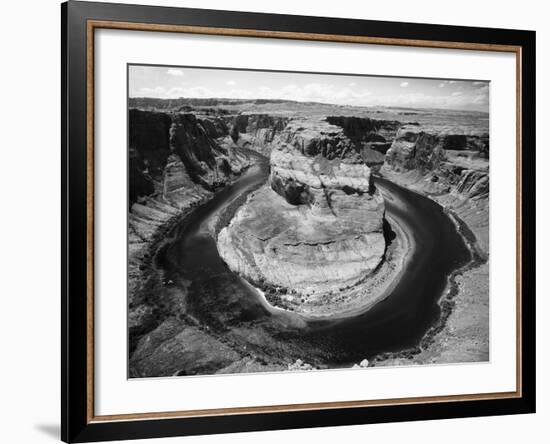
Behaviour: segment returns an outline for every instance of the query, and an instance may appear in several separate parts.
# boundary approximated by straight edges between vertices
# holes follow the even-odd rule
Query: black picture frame
[[[70,1],[61,5],[62,102],[62,163],[61,167],[62,201],[62,312],[61,439],[66,442],[83,442],[314,427],[530,413],[535,412],[535,106],[535,32],[529,31],[344,19],[146,6]],[[490,45],[509,45],[520,48],[521,62],[518,74],[521,78],[520,103],[521,134],[519,139],[521,208],[521,266],[520,349],[520,373],[521,393],[516,397],[494,399],[452,400],[438,402],[392,403],[384,405],[345,407],[269,412],[244,412],[227,415],[97,421],[90,415],[89,376],[93,369],[88,358],[90,338],[93,330],[88,297],[90,281],[89,264],[89,192],[87,147],[91,137],[88,132],[87,81],[89,74],[87,43],[89,20],[250,30],[271,32],[360,37],[417,41],[450,42]]]

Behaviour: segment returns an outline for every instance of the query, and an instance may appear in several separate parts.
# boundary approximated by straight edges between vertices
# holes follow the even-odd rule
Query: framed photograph
[[[68,1],[62,5],[62,351],[62,440],[81,442],[535,412],[535,32],[525,31]]]

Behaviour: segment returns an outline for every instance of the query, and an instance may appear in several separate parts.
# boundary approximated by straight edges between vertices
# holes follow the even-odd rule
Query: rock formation
[[[438,110],[410,111],[381,110],[281,101],[183,98],[179,99],[130,99],[129,126],[129,287],[130,377],[323,368],[324,352],[317,356],[302,356],[301,342],[282,341],[273,332],[302,327],[304,317],[293,314],[272,317],[281,321],[281,330],[274,329],[269,316],[263,325],[251,316],[246,305],[232,317],[232,304],[245,299],[236,296],[244,284],[240,277],[227,271],[211,289],[202,281],[193,288],[157,267],[154,260],[173,227],[194,208],[208,201],[216,190],[232,182],[252,161],[246,154],[248,148],[271,158],[268,183],[234,205],[237,212],[216,226],[218,249],[226,264],[260,290],[272,305],[312,316],[342,316],[369,308],[383,298],[405,263],[410,245],[390,212],[385,220],[384,202],[371,177],[378,172],[397,183],[427,195],[441,204],[468,238],[481,264],[488,256],[489,143],[484,116]],[[414,362],[458,362],[467,351],[473,360],[483,360],[488,352],[488,263],[480,265],[457,276],[458,291],[450,302],[443,296],[442,306],[456,307],[431,344],[415,355]],[[393,358],[411,362],[411,358],[394,355],[361,361],[360,367],[396,362]],[[207,291],[212,293],[200,317],[187,305],[194,300],[204,300]],[[225,305],[212,316],[214,303],[218,305],[221,294]],[[476,130],[460,132],[470,121]],[[265,309],[265,300],[250,301]]]
[[[386,155],[380,173],[394,182],[429,196],[444,207],[464,237],[472,253],[472,262],[456,279],[457,291],[444,293],[440,302],[443,315],[436,327],[432,328],[414,352],[407,350],[394,354],[390,353],[377,357],[375,366],[420,364],[436,362],[477,362],[489,359],[489,244],[489,137],[483,124],[468,133],[469,125],[463,125],[463,133],[456,132],[457,125],[450,121],[452,131],[439,131],[419,125],[406,125],[401,128]]]
[[[231,137],[234,143],[241,147],[252,149],[264,155],[269,156],[274,139],[285,127],[289,120],[288,117],[268,115],[264,114],[240,114],[230,118],[231,132]]]
[[[313,305],[323,297],[358,284],[377,268],[383,259],[386,246],[383,231],[384,202],[372,182],[370,169],[363,161],[353,142],[345,135],[343,129],[322,119],[296,119],[291,121],[281,133],[271,153],[271,173],[269,183],[254,194],[236,215],[230,225],[219,233],[218,246],[221,255],[231,268],[258,285],[283,289],[287,308],[301,311],[305,305],[314,314]]]
[[[234,175],[239,173],[247,164],[247,159],[241,155],[224,139],[230,132],[221,118],[197,118],[194,114],[154,112],[131,109],[129,113],[129,144],[131,205],[140,196],[152,194],[155,182],[161,181],[168,158],[172,154],[176,154],[183,164],[193,182],[211,190],[223,185]]]
[[[384,163],[384,155],[390,147],[398,129],[401,123],[393,120],[383,120],[350,116],[329,116],[326,120],[331,124],[339,126],[343,129],[344,133],[352,142],[360,153],[363,160],[368,166],[377,168]]]
[[[227,142],[228,130],[223,121],[216,118],[200,119],[191,114],[142,111],[132,108],[129,113],[129,180],[130,184],[128,237],[129,241],[129,328],[142,328],[155,322],[153,310],[150,303],[144,304],[144,288],[149,278],[145,272],[151,268],[155,250],[162,237],[173,224],[193,208],[207,200],[215,189],[229,182],[248,166],[250,160]]]
[[[400,175],[405,175],[405,181],[410,185],[412,181],[416,181],[416,188],[423,192],[441,194],[452,192],[468,198],[487,198],[489,190],[488,135],[441,134],[425,131],[421,126],[405,125],[398,132],[394,141],[385,156],[385,160],[381,172],[389,177],[400,179]]]

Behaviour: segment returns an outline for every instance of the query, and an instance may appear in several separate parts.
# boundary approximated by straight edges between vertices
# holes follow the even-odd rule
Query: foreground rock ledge
[[[220,255],[232,269],[265,291],[270,302],[281,307],[314,315],[328,310],[334,314],[338,313],[340,302],[355,298],[361,297],[358,287],[383,263],[386,247],[383,230],[384,214],[384,200],[372,183],[371,170],[363,161],[359,151],[341,128],[323,120],[297,119],[289,123],[276,141],[270,156],[271,172],[269,183],[250,196],[247,202],[236,214],[230,225],[222,230],[217,238]]]

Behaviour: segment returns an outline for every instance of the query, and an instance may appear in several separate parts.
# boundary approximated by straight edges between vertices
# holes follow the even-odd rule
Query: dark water
[[[216,194],[214,198],[188,216],[178,228],[172,241],[159,253],[157,260],[159,268],[181,288],[186,287],[188,313],[212,333],[238,349],[267,362],[289,362],[298,358],[317,365],[331,367],[347,366],[382,352],[403,350],[416,344],[440,315],[438,301],[445,287],[450,273],[470,260],[470,253],[451,221],[434,201],[382,179],[375,179],[385,198],[387,215],[397,220],[413,234],[415,247],[405,271],[389,296],[365,313],[349,318],[334,320],[310,321],[296,314],[273,309],[243,280],[231,272],[219,256],[214,239],[207,233],[206,224],[215,215],[224,213],[226,218],[233,214],[238,205],[230,205],[236,199],[264,182],[268,174],[268,165],[262,160],[261,164],[249,170],[233,185]]]

